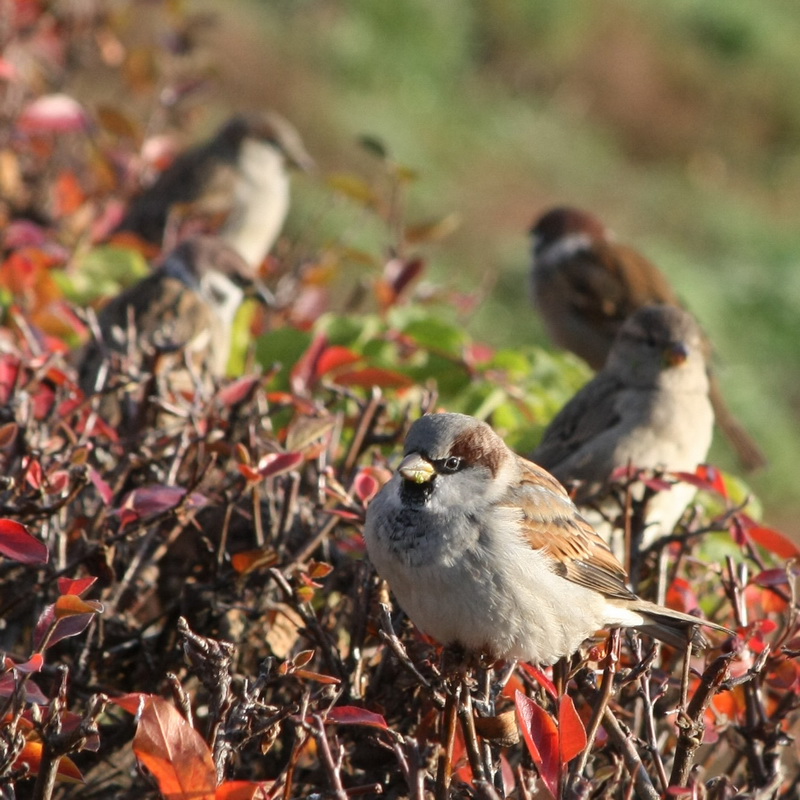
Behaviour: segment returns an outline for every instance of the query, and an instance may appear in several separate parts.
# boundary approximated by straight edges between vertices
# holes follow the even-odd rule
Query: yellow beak
[[[403,459],[398,468],[399,473],[406,479],[414,482],[418,484],[422,484],[431,480],[435,474],[435,470],[432,464],[418,453],[411,453]]]

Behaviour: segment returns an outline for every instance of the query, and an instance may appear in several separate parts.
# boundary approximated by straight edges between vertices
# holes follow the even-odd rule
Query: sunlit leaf
[[[560,768],[558,731],[554,720],[545,710],[521,692],[516,692],[515,697],[515,704],[522,732],[529,752],[543,781],[554,797],[559,797],[559,782]]]
[[[564,693],[559,699],[558,714],[558,730],[561,765],[565,765],[583,751],[587,744],[587,738],[585,728],[575,708],[572,698]]]
[[[32,774],[37,775],[41,767],[42,754],[44,745],[39,741],[27,741],[14,763],[14,769],[20,769],[26,764]],[[62,756],[58,763],[56,778],[67,783],[79,784],[84,782],[83,776],[73,761],[66,756]]]
[[[59,578],[57,582],[59,593],[63,595],[74,595],[81,596],[98,581],[96,577],[88,576],[80,579]]]
[[[58,598],[54,607],[54,614],[56,619],[61,620],[70,617],[83,614],[102,613],[103,609],[103,604],[98,601],[92,600],[84,600],[76,595],[66,594]]]
[[[148,770],[157,782],[162,795],[177,800],[213,800],[216,793],[216,772],[210,750],[201,736],[172,705],[160,697],[152,696],[146,700],[133,742],[133,749],[137,758]]]

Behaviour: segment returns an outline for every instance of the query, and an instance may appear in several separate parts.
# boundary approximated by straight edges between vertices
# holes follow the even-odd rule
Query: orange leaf
[[[278,556],[274,549],[268,548],[266,549],[257,549],[238,552],[231,557],[231,563],[236,572],[240,574],[246,574],[258,568],[274,566],[278,560]]]
[[[219,786],[216,791],[215,800],[267,800],[269,791],[274,785],[273,781],[256,782],[242,781],[227,781]]]
[[[560,758],[561,764],[565,765],[583,751],[587,743],[586,731],[580,718],[577,713],[572,698],[566,694],[561,696],[558,710],[559,740]]]
[[[103,605],[98,601],[87,601],[73,594],[59,596],[54,606],[55,618],[60,619],[86,613],[101,613],[103,610]]]
[[[36,741],[27,741],[13,765],[15,769],[21,768],[23,764],[27,764],[32,774],[38,774],[40,768],[43,748],[43,743]],[[57,771],[57,777],[69,783],[84,783],[83,777],[80,771],[72,760],[65,756],[59,760]]]
[[[216,773],[210,750],[200,735],[180,714],[175,707],[160,697],[152,697],[146,701],[133,742],[133,748],[138,760],[150,771],[158,783],[162,795],[179,800],[214,800],[216,793]]]
[[[334,345],[326,348],[317,361],[315,368],[316,375],[321,376],[333,370],[358,362],[362,358],[358,354],[347,348],[338,345]]]
[[[79,209],[85,200],[85,195],[81,186],[75,173],[69,170],[65,170],[60,174],[56,180],[54,188],[56,212],[57,216],[64,216],[72,214]]]

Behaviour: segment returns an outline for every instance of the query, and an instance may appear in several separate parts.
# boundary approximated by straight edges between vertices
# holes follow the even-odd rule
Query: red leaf
[[[32,412],[35,419],[40,421],[46,419],[50,413],[55,402],[55,392],[53,388],[47,384],[41,383],[36,389],[31,398],[32,404]]]
[[[549,714],[532,700],[521,692],[517,691],[515,695],[515,704],[521,729],[531,756],[543,781],[554,797],[559,797],[559,776],[560,772],[558,730],[555,722]]]
[[[90,576],[78,579],[59,578],[57,582],[59,593],[63,595],[74,595],[81,596],[97,581],[96,577]]]
[[[120,697],[110,698],[109,702],[122,708],[126,711],[136,716],[143,711],[146,703],[153,695],[137,692],[126,694]]]
[[[558,722],[560,757],[561,764],[565,765],[583,751],[587,743],[587,738],[584,726],[575,708],[572,698],[565,694],[559,699]]]
[[[390,370],[378,367],[366,367],[358,370],[344,372],[335,376],[335,383],[344,386],[355,386],[365,388],[371,388],[375,386],[382,388],[393,388],[398,389],[410,387],[414,382],[409,376]]]
[[[31,680],[26,680],[24,689],[26,702],[38,705],[46,705],[50,702],[50,698]],[[0,675],[0,697],[10,697],[17,689],[17,680],[13,674]]]
[[[0,553],[21,563],[28,564],[46,564],[49,558],[49,553],[45,544],[28,532],[25,526],[15,521],[8,519],[0,519]]]
[[[266,455],[259,460],[258,469],[259,475],[263,478],[271,477],[291,471],[304,461],[303,453],[293,452],[291,453],[274,453]]]
[[[558,693],[552,680],[539,669],[526,662],[522,662],[519,666],[535,680],[550,694],[553,699],[557,699]]]
[[[153,485],[136,489],[129,493],[123,501],[118,513],[124,510],[133,511],[138,518],[147,517],[164,512],[175,507],[184,501],[187,491],[181,487],[161,485]],[[193,493],[183,507],[191,509],[204,507],[208,502],[207,498],[199,493]]]
[[[800,548],[785,535],[774,529],[757,525],[746,528],[747,533],[754,542],[763,547],[772,553],[782,558],[795,558],[800,556]]]
[[[349,349],[338,345],[334,345],[327,348],[322,352],[317,361],[315,367],[315,373],[318,377],[326,374],[341,367],[350,365],[361,360],[361,356]]]
[[[106,505],[110,505],[114,496],[113,492],[109,485],[97,471],[94,467],[89,467],[89,477],[92,483],[98,491],[103,501]]]
[[[267,800],[269,792],[274,785],[273,781],[256,782],[242,781],[227,781],[216,788],[215,800]]]
[[[325,721],[330,723],[339,724],[346,724],[363,725],[388,730],[388,726],[384,717],[380,714],[355,706],[339,706],[333,708],[329,711]]]
[[[47,648],[51,647],[63,639],[77,635],[83,632],[92,620],[97,612],[103,608],[98,602],[99,609],[92,608],[92,612],[74,613],[68,616],[57,617],[55,604],[47,606],[40,616],[35,627],[33,640],[35,649],[40,648],[48,632],[52,629],[52,632],[47,640]]]
[[[29,457],[24,457],[23,462],[25,469],[25,479],[32,488],[37,490],[42,488],[43,476],[43,471],[40,462]]]
[[[217,400],[225,407],[230,407],[238,404],[249,398],[254,390],[258,385],[260,381],[260,376],[245,376],[234,381],[221,389],[217,394]]]
[[[666,605],[671,608],[687,613],[691,612],[699,607],[698,599],[691,585],[686,579],[676,577],[666,594]]]
[[[16,663],[10,658],[6,656],[5,663],[5,667],[8,669],[13,669],[22,673],[28,674],[40,671],[44,662],[43,656],[39,653],[35,653],[27,662],[20,663]]]
[[[292,369],[290,379],[292,390],[297,394],[303,394],[310,388],[317,373],[317,364],[328,345],[327,337],[323,334],[318,334],[298,360]]]
[[[137,758],[149,771],[157,781],[161,794],[175,800],[214,800],[216,792],[216,774],[210,750],[200,735],[171,704],[159,697],[153,696],[146,701],[133,742],[134,752]]]
[[[354,489],[356,494],[363,504],[367,504],[377,493],[381,486],[376,479],[366,471],[359,472],[354,481]]]
[[[728,494],[724,479],[720,471],[716,468],[710,465],[700,464],[696,469],[695,473],[683,472],[677,472],[671,473],[677,478],[684,482],[689,483],[701,489],[719,494],[727,500]]]
[[[0,403],[5,404],[9,401],[13,393],[18,379],[20,368],[20,359],[13,355],[9,354],[0,355]]]

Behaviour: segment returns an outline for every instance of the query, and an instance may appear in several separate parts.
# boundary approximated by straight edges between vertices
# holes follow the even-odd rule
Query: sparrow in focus
[[[535,222],[531,230],[533,245],[532,293],[534,302],[549,334],[556,344],[576,354],[596,370],[602,369],[620,326],[641,306],[657,304],[683,307],[681,301],[663,274],[648,260],[634,249],[618,242],[598,218],[587,212],[571,207],[558,207],[548,211]],[[725,403],[718,381],[710,367],[713,349],[705,335],[703,342],[711,387],[710,392],[717,423],[733,446],[742,465],[750,471],[768,463],[763,452]]]
[[[602,503],[614,471],[625,466],[658,470],[692,472],[706,457],[712,440],[714,413],[709,396],[709,384],[702,331],[690,314],[674,305],[656,305],[639,308],[622,324],[613,342],[604,367],[556,414],[530,458],[553,474],[566,487],[578,482],[573,498],[580,508],[590,503]],[[678,483],[650,498],[647,507],[643,545],[647,545],[660,535],[670,533],[697,490],[689,483]],[[610,541],[611,531],[602,519],[621,509],[611,501],[610,512],[595,519],[587,509],[586,516]]]
[[[161,245],[170,214],[183,206],[196,215],[225,215],[225,220],[217,235],[234,248],[253,267],[260,265],[278,237],[288,212],[290,199],[289,166],[309,170],[315,166],[294,126],[275,111],[238,114],[227,121],[210,140],[183,153],[146,189],[134,199],[117,230],[132,231],[148,241]]]
[[[712,623],[641,599],[626,586],[626,573],[609,548],[582,517],[559,482],[545,470],[513,453],[487,424],[462,414],[442,413],[423,416],[412,425],[406,438],[403,458],[395,474],[372,501],[367,510],[364,533],[368,554],[381,577],[387,580],[403,610],[420,629],[446,645],[460,645],[468,651],[499,659],[522,659],[546,666],[576,651],[584,640],[601,627],[634,627],[678,647],[686,646],[698,624],[726,630]]]
[[[135,379],[153,363],[159,378],[163,378],[170,392],[194,391],[199,384],[223,376],[230,356],[233,321],[242,302],[247,295],[258,296],[260,288],[253,269],[234,249],[216,237],[199,236],[183,240],[155,271],[108,302],[97,314],[97,339],[87,344],[79,355],[79,385],[87,396],[103,390],[111,374],[122,371]]]

